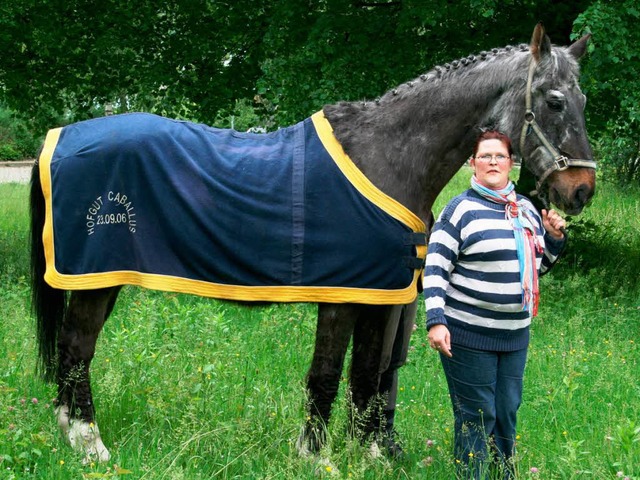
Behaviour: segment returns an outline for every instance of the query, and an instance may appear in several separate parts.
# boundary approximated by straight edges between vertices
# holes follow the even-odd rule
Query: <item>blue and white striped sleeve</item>
[[[450,274],[453,270],[460,248],[460,228],[451,222],[451,214],[455,207],[450,204],[441,214],[431,234],[427,253],[423,286],[427,316],[427,329],[436,324],[447,324],[444,314],[446,295]]]

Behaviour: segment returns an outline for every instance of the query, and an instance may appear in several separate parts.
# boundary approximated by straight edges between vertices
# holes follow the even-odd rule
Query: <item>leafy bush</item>
[[[0,161],[9,161],[20,160],[28,158],[34,158],[40,142],[29,129],[24,121],[17,116],[13,111],[0,106]]]
[[[0,145],[0,161],[9,161],[18,160],[22,159],[22,155],[20,153],[16,148],[14,144],[10,143],[4,143]]]
[[[587,123],[594,137],[595,152],[607,180],[622,184],[632,182],[640,184],[640,107],[640,51],[637,47],[640,37],[637,25],[640,15],[637,0],[622,0],[615,2],[596,0],[574,21],[574,38],[586,33],[593,33],[589,46],[589,54],[582,63],[582,74],[581,84],[589,99],[587,106]]]
[[[621,184],[640,183],[640,122],[626,121],[620,119],[609,121],[605,134],[598,138],[594,144],[596,156],[598,160],[603,179],[609,181]]]

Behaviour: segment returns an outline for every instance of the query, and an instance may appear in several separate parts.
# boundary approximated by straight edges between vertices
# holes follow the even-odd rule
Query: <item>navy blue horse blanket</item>
[[[394,304],[410,302],[416,297],[426,250],[425,224],[411,212],[376,188],[346,155],[321,111],[300,123],[268,134],[243,133],[146,114],[127,114],[89,120],[49,131],[39,160],[40,178],[47,208],[43,238],[47,266],[45,280],[56,289],[81,290],[128,284],[144,287],[235,300],[292,302],[307,301]]]

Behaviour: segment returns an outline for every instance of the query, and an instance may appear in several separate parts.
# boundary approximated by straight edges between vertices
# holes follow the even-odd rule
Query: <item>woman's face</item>
[[[498,190],[506,187],[509,181],[509,174],[513,166],[513,160],[509,155],[508,150],[504,143],[500,140],[496,139],[488,139],[480,142],[478,146],[478,150],[475,156],[471,159],[470,164],[474,171],[477,181],[482,185],[493,190]]]

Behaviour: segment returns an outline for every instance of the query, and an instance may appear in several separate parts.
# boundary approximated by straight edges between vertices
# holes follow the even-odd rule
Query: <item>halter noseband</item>
[[[533,76],[538,63],[532,57],[529,64],[525,102],[526,109],[524,118],[524,122],[520,138],[520,152],[523,157],[525,139],[532,129],[542,144],[549,153],[553,160],[544,162],[535,169],[541,171],[539,175],[535,171],[536,179],[536,190],[530,193],[540,196],[543,184],[551,173],[555,171],[563,171],[570,167],[580,167],[596,169],[596,161],[585,159],[571,159],[561,154],[548,140],[536,121],[534,112],[532,110],[532,86]],[[535,166],[529,165],[531,169]]]

